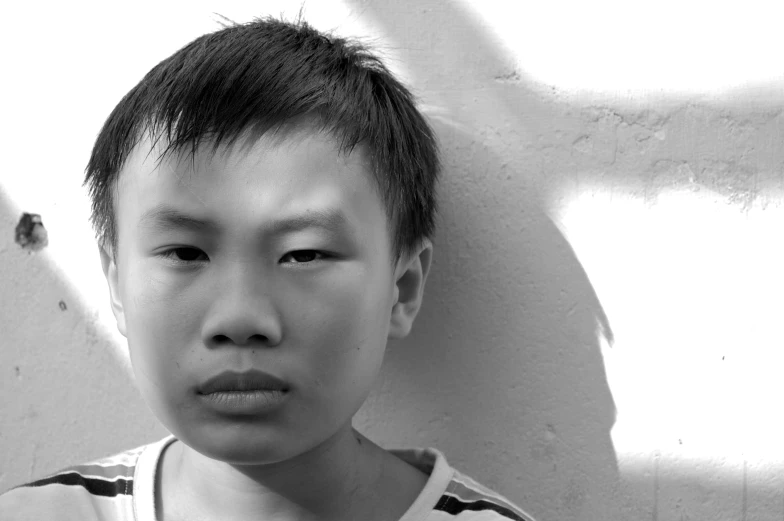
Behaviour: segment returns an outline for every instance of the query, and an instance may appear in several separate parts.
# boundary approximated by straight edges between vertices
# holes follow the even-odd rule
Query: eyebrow
[[[327,209],[312,209],[300,214],[273,221],[263,226],[263,232],[268,235],[281,235],[311,228],[319,228],[329,231],[341,231],[350,229],[350,223],[345,213],[336,207]],[[139,226],[156,231],[167,231],[173,229],[185,229],[200,232],[218,233],[221,229],[220,225],[213,220],[194,217],[169,206],[163,204],[152,208],[144,213],[139,222]]]

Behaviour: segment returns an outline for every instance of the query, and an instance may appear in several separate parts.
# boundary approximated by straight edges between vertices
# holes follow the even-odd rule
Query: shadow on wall
[[[434,264],[423,309],[410,341],[389,347],[384,383],[363,412],[367,427],[382,438],[397,425],[426,426],[406,433],[409,444],[431,444],[443,450],[456,467],[494,488],[540,519],[622,519],[617,462],[610,435],[615,418],[615,406],[608,385],[600,347],[601,338],[612,344],[611,328],[584,270],[564,236],[541,207],[541,188],[547,185],[547,147],[539,144],[542,120],[552,113],[544,100],[526,88],[497,45],[471,17],[449,2],[350,2],[357,16],[370,19],[387,34],[436,126],[444,154],[445,168],[441,191],[441,219]],[[372,425],[381,403],[384,411],[401,411],[401,415]],[[388,442],[399,444],[399,431]],[[412,411],[420,416],[411,422]]]
[[[33,228],[30,234],[17,234],[23,212],[15,206],[0,185],[0,288],[3,299],[2,307],[3,329],[0,341],[0,493],[11,487],[40,477],[68,465],[80,463],[138,445],[160,429],[129,380],[127,371],[116,358],[109,339],[97,324],[97,315],[82,305],[79,293],[54,266],[48,257],[42,230]],[[41,215],[43,229],[54,216]]]
[[[754,203],[780,202],[783,193],[781,139],[784,126],[780,85],[759,85],[706,100],[659,93],[644,100],[602,99],[598,94],[568,95],[527,79],[488,28],[454,2],[400,0],[348,1],[357,17],[371,20],[386,36],[401,67],[437,127],[446,162],[442,188],[442,214],[434,264],[423,309],[410,341],[390,346],[383,385],[371,399],[361,418],[378,438],[399,444],[399,425],[407,425],[406,442],[439,446],[456,466],[500,491],[541,519],[577,520],[665,518],[704,519],[781,515],[781,486],[769,468],[751,468],[741,477],[726,471],[719,455],[704,466],[682,458],[659,462],[656,448],[631,458],[622,480],[610,434],[615,420],[615,404],[608,385],[601,349],[602,335],[611,345],[612,333],[591,283],[569,243],[547,214],[566,200],[599,189],[652,203],[663,190],[705,190],[744,212]]]

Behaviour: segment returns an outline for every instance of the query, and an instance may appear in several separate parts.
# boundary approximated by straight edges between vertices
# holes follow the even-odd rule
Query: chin
[[[245,429],[241,426],[233,425],[220,427],[210,426],[203,426],[196,428],[189,428],[188,433],[181,436],[174,432],[175,436],[192,449],[208,458],[234,465],[266,465],[278,463],[290,459],[307,450],[307,448],[297,446],[302,443],[300,437],[288,435],[280,431],[276,432],[269,428],[255,428]]]

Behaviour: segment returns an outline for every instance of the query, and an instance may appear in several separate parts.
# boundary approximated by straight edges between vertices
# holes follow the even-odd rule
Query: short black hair
[[[310,116],[335,137],[343,153],[361,144],[369,151],[372,173],[386,210],[392,242],[393,260],[412,252],[424,238],[433,238],[437,208],[436,187],[441,167],[435,133],[417,108],[413,95],[362,42],[317,31],[299,18],[294,23],[269,17],[242,24],[233,24],[198,38],[158,64],[117,104],[98,134],[84,177],[92,202],[91,220],[100,244],[118,250],[113,195],[119,173],[133,149],[147,133],[168,143],[160,159],[170,153],[195,152],[202,142],[210,141],[215,151],[220,144],[231,144],[249,129],[256,135],[281,129],[298,117]]]

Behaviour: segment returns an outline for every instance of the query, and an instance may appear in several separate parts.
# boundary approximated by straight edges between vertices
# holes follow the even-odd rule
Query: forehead
[[[371,167],[365,147],[357,146],[349,153],[341,153],[335,139],[327,133],[297,129],[281,134],[257,137],[243,136],[232,145],[222,145],[215,150],[209,141],[200,146],[194,154],[171,154],[160,158],[165,145],[155,144],[147,137],[132,151],[120,175],[115,196],[118,231],[137,225],[153,210],[166,207],[224,224],[251,223],[261,224],[287,216],[295,217],[304,213],[342,213],[349,224],[378,233],[379,215],[382,227],[386,228],[385,213],[371,174]]]

